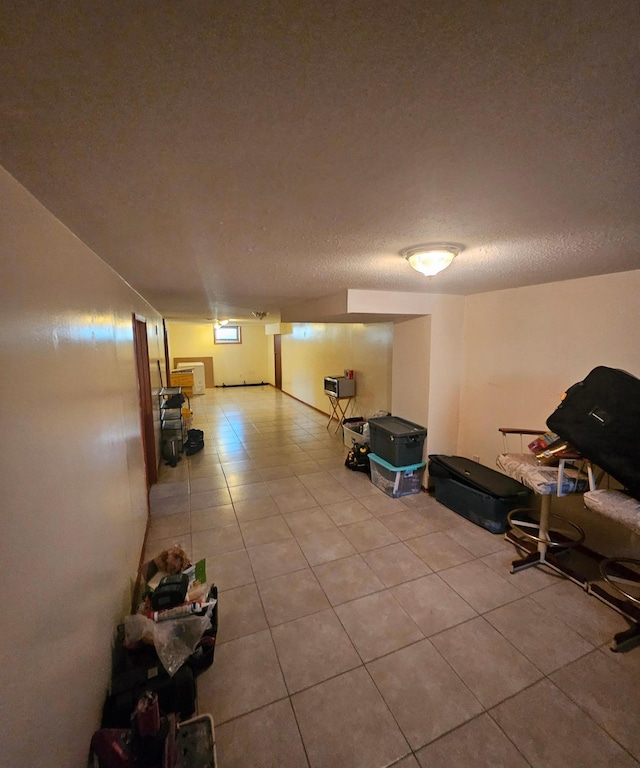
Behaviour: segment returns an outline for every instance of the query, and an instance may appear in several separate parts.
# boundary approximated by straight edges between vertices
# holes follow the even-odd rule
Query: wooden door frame
[[[274,377],[275,387],[282,390],[282,372],[281,349],[281,334],[274,334],[274,368],[275,366]]]
[[[148,490],[158,480],[158,471],[155,438],[153,406],[146,320],[134,313],[132,316],[134,348],[140,409],[141,433],[147,486]]]
[[[171,372],[170,364],[169,351],[168,338],[168,334],[166,326],[165,320],[163,317],[162,321],[163,335],[164,344],[165,362],[165,386],[170,386],[170,370]]]

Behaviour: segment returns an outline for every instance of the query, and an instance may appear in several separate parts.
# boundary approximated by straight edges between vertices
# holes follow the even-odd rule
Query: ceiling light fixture
[[[253,310],[252,315],[260,320],[263,320],[269,313],[270,312],[264,311],[254,311]]]
[[[461,246],[442,243],[434,243],[405,249],[400,253],[409,263],[412,268],[426,276],[433,276],[448,267],[456,256],[464,249]]]

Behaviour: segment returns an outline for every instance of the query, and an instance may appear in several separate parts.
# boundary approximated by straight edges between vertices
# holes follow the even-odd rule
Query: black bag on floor
[[[640,499],[640,379],[622,370],[599,366],[592,370],[583,381],[576,383],[567,390],[560,404],[547,420],[547,427],[566,440],[583,455],[604,470],[631,492],[633,496]]]
[[[345,466],[351,470],[364,472],[370,474],[370,462],[369,457],[370,449],[368,443],[354,443],[347,455],[345,462]]]
[[[184,449],[187,456],[193,455],[203,449],[204,445],[204,433],[202,430],[194,429],[190,429],[187,433],[187,439],[184,444]]]
[[[146,691],[151,691],[157,694],[159,707],[163,714],[176,714],[183,720],[192,717],[196,710],[196,686],[194,673],[190,665],[185,662],[172,677],[166,672],[152,647],[126,652],[123,667],[112,676],[111,690],[103,709],[102,728],[129,728],[131,716],[140,696]]]
[[[207,597],[207,601],[216,600],[211,617],[211,627],[204,632],[201,639],[187,661],[195,677],[196,677],[206,670],[212,665],[214,658],[216,639],[218,628],[218,590],[215,584],[210,589]]]
[[[515,508],[531,506],[533,493],[527,487],[515,480],[497,471],[464,457],[441,455],[429,455],[429,474],[434,486],[436,500],[463,517],[493,533],[503,533],[508,529],[507,514]]]

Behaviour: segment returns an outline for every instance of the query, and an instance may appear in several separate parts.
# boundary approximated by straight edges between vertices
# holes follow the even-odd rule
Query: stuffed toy
[[[190,565],[190,561],[185,551],[178,545],[174,545],[162,551],[154,560],[155,565],[159,571],[163,571],[170,575],[180,574]]]

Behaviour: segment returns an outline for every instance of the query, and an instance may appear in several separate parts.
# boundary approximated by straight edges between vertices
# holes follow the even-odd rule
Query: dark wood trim
[[[141,430],[147,485],[148,490],[157,480],[158,472],[155,441],[154,420],[149,356],[147,334],[147,326],[145,321],[139,319],[134,314],[132,319],[133,325],[133,335],[140,409]]]
[[[328,417],[330,413],[312,405],[309,403],[289,393],[284,390],[280,390],[284,394],[293,399],[303,404],[319,413],[324,415]]]
[[[282,370],[281,347],[281,334],[274,334],[274,362],[275,372],[274,370],[275,387],[280,390],[282,389]]]

